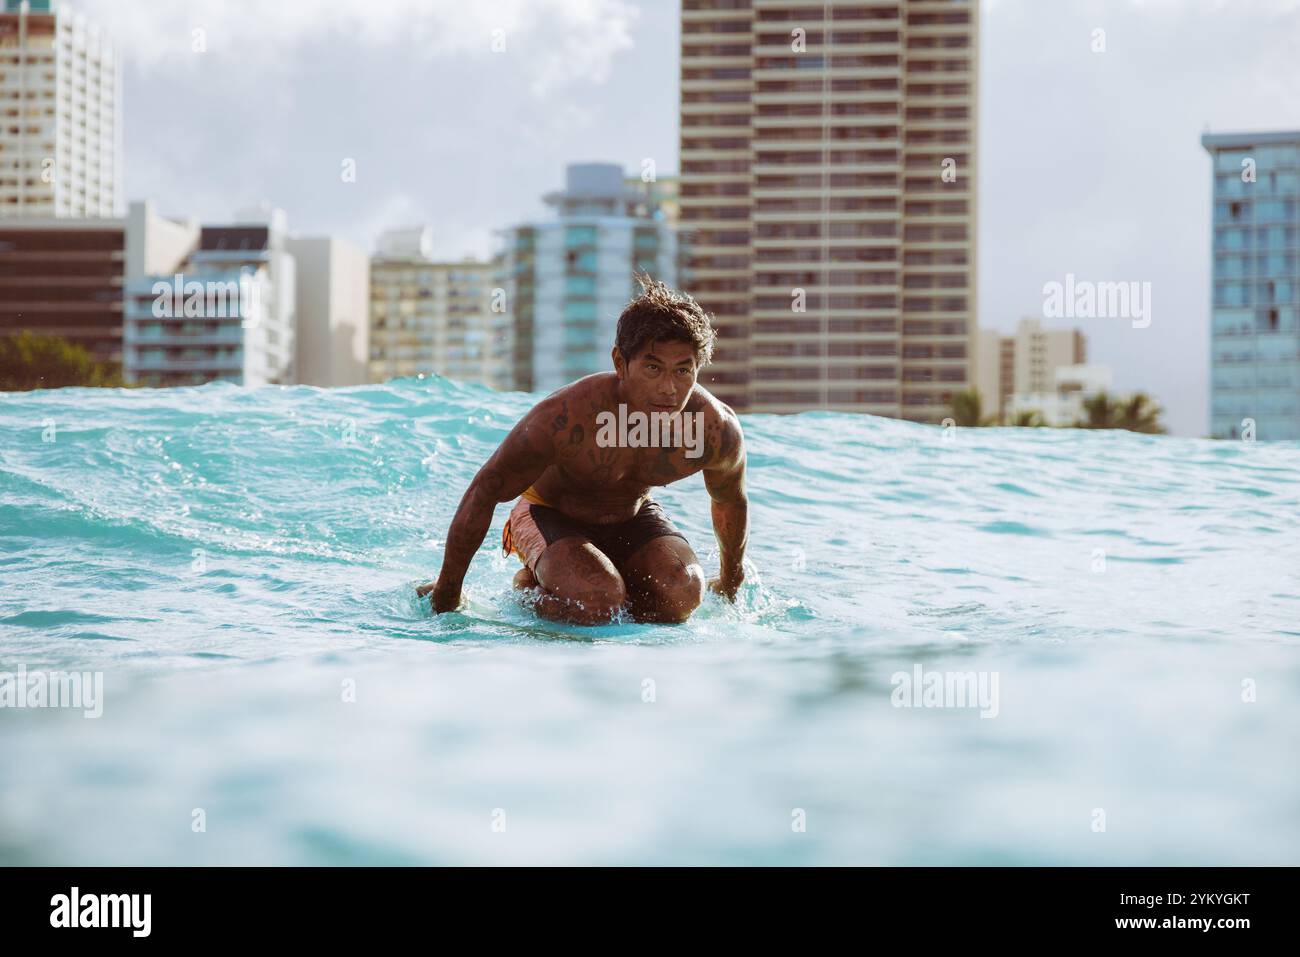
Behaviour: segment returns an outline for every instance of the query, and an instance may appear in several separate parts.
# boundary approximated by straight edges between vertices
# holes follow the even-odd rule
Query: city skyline
[[[1001,915],[1010,932],[1263,931],[1279,923],[1264,872],[1300,863],[1300,773],[1287,761],[1300,721],[1300,591],[1300,0],[18,0],[0,1],[0,751],[0,865],[11,869],[13,929],[179,939],[191,932],[340,941],[333,922],[301,919],[320,879],[371,886],[470,867],[858,868],[896,886],[881,899],[894,923],[923,923],[931,901],[907,876],[989,877],[950,917]],[[286,903],[246,879],[293,866],[321,875]],[[371,894],[385,924],[421,926],[429,894],[422,909]]]
[[[252,29],[242,2],[151,11],[146,5],[85,0],[75,5],[111,33],[124,59],[127,198],[151,197],[162,212],[219,222],[241,204],[266,197],[290,212],[298,232],[344,236],[370,250],[380,230],[412,222],[433,222],[437,259],[491,255],[498,228],[541,214],[541,198],[568,162],[610,159],[633,171],[653,157],[662,176],[677,172],[679,7],[629,4],[485,4],[468,13],[448,4],[395,3],[365,15],[344,4],[287,5]],[[1070,273],[1093,280],[1151,280],[1155,321],[1142,331],[1102,318],[1081,323],[1097,360],[1113,367],[1118,390],[1148,389],[1164,404],[1174,434],[1208,435],[1209,229],[1208,158],[1198,144],[1201,133],[1297,128],[1296,67],[1283,58],[1300,30],[1296,2],[1260,2],[1246,19],[1209,2],[1062,3],[1047,11],[1023,0],[994,0],[981,5],[977,320],[980,326],[1007,332],[1042,304],[1042,286]],[[228,150],[232,125],[268,148]],[[349,155],[357,161],[357,182],[341,183],[339,165]],[[418,101],[392,91],[416,87],[434,92]],[[504,52],[492,53],[493,29],[503,29]],[[1096,29],[1105,29],[1105,52],[1093,52]],[[198,29],[204,30],[205,52],[192,52]],[[412,137],[411,117],[427,121]],[[338,39],[346,27],[358,41]]]

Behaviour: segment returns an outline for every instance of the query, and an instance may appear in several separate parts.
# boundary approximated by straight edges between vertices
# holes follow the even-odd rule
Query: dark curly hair
[[[630,361],[649,343],[655,341],[676,341],[688,343],[694,347],[697,367],[704,367],[711,360],[716,333],[711,324],[711,318],[691,296],[674,290],[662,282],[642,273],[636,277],[643,291],[627,304],[618,318],[615,344],[626,361]]]

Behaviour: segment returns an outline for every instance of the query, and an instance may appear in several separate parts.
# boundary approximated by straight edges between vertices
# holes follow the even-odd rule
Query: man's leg
[[[521,499],[512,510],[503,538],[503,544],[526,564],[514,578],[515,589],[540,587],[541,593],[535,607],[538,614],[549,619],[582,624],[597,624],[609,621],[626,600],[626,590],[621,576],[609,558],[575,527],[572,520],[553,510]]]
[[[685,621],[701,603],[706,585],[703,569],[688,542],[674,535],[665,535],[649,540],[624,561],[620,570],[626,586],[630,612],[636,620],[647,622],[676,623]]]
[[[586,625],[607,623],[626,601],[627,594],[623,579],[611,561],[588,540],[575,536],[561,539],[547,546],[534,566],[533,576],[543,591],[535,606],[538,614],[548,619]],[[516,576],[516,587],[520,587],[520,577]]]

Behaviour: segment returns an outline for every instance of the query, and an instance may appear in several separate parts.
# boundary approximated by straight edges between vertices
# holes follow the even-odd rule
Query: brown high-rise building
[[[0,337],[24,331],[63,338],[86,349],[96,361],[121,362],[123,357],[123,290],[127,253],[127,221],[107,218],[77,219],[48,217],[39,219],[0,219]]]
[[[690,246],[684,285],[716,318],[719,334],[714,364],[701,379],[714,393],[740,410],[777,413],[829,407],[932,422],[947,416],[952,394],[969,387],[975,330],[975,165],[978,4],[948,0],[772,2],[768,0],[682,0],[680,225]]]

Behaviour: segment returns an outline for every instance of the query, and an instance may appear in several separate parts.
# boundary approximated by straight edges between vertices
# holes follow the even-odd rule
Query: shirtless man
[[[540,587],[536,610],[542,617],[581,624],[606,622],[622,608],[640,622],[684,622],[700,604],[706,585],[703,570],[689,543],[650,497],[650,487],[666,485],[701,471],[711,500],[712,521],[720,550],[720,573],[707,586],[732,601],[743,579],[742,561],[749,531],[743,436],[736,414],[696,383],[699,371],[710,360],[715,335],[707,315],[693,299],[645,278],[642,293],[625,307],[619,319],[612,356],[615,371],[587,376],[547,396],[523,417],[473,479],[452,521],[439,578],[418,588],[420,597],[431,592],[435,614],[458,608],[464,575],[490,526],[495,505],[516,499],[503,535],[503,550],[517,555],[526,566],[515,577],[516,588]],[[652,434],[622,425],[639,420],[673,424],[670,447],[666,427]]]

